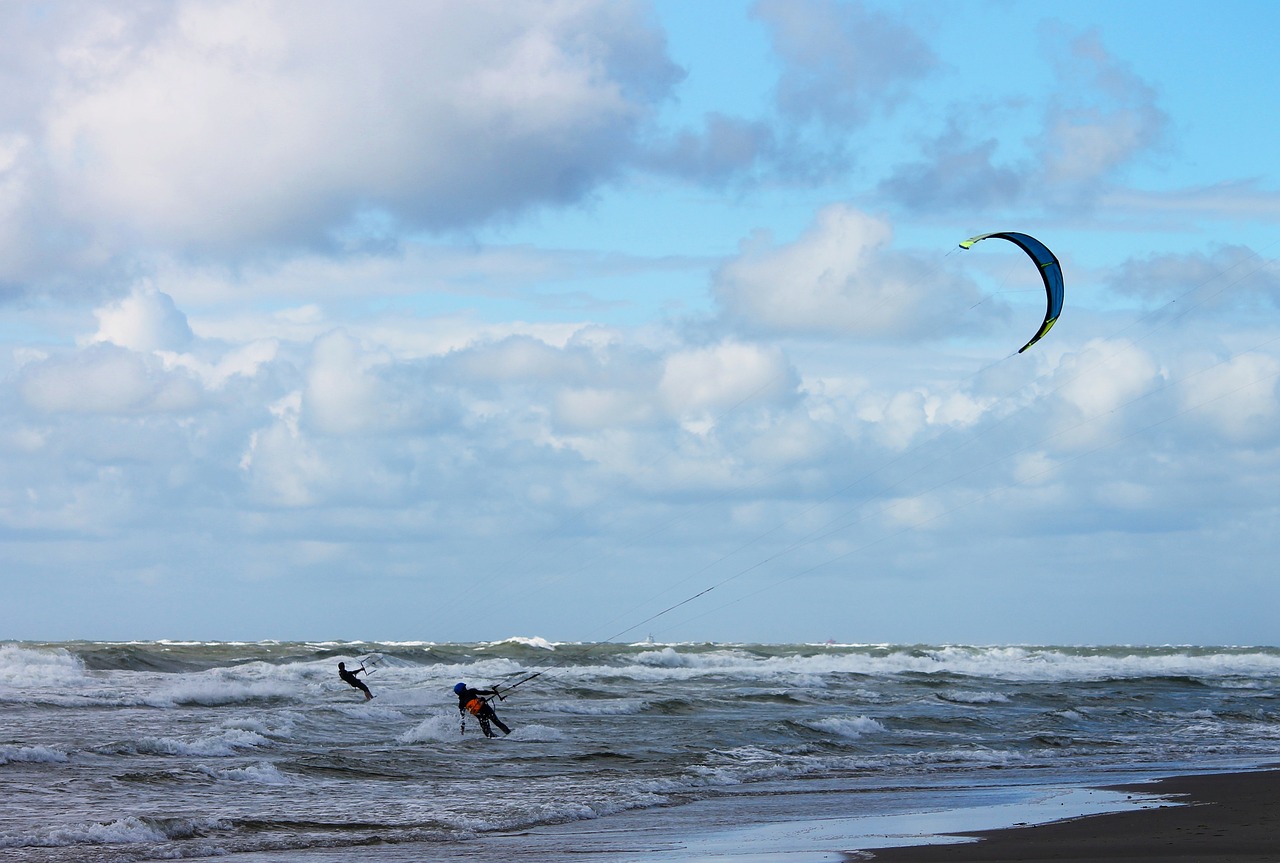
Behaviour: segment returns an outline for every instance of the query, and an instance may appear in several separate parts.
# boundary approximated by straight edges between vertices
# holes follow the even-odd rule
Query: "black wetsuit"
[[[470,688],[464,688],[458,695],[459,711],[464,717],[468,713],[475,715],[486,737],[495,737],[490,724],[496,725],[504,734],[508,734],[512,731],[497,716],[492,706],[483,696],[497,695],[495,690],[478,690]],[[470,706],[474,702],[480,702],[475,711]]]
[[[373,695],[365,684],[355,676],[365,670],[362,668],[352,671],[345,669],[345,667],[340,667],[339,672],[339,677],[350,685],[363,691],[367,700],[371,699]]]

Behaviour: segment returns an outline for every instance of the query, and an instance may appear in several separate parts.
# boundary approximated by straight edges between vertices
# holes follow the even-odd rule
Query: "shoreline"
[[[1107,790],[1162,797],[1180,805],[1112,812],[1035,825],[947,834],[977,841],[864,849],[847,852],[847,860],[875,860],[884,863],[1031,863],[1050,860],[1066,863],[1135,861],[1139,863],[1183,859],[1204,863],[1257,863],[1280,860],[1280,769],[1274,766],[1254,771],[1175,776],[1135,785],[1110,786]]]

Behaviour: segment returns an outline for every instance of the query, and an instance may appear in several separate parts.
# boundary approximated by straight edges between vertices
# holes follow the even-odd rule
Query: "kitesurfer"
[[[360,681],[356,675],[363,672],[367,673],[363,666],[353,671],[348,671],[345,666],[345,662],[338,662],[339,677],[351,686],[363,691],[366,700],[370,700],[374,697],[364,682]]]
[[[463,726],[465,730],[465,717],[468,712],[477,718],[485,737],[495,737],[490,724],[495,725],[505,734],[510,734],[512,730],[498,718],[488,698],[499,694],[496,689],[480,690],[467,687],[465,683],[459,682],[452,689],[458,697],[459,711],[464,721]]]

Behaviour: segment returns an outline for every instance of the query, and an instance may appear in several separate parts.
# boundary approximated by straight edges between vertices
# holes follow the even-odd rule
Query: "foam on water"
[[[143,737],[132,743],[132,750],[140,754],[191,757],[231,757],[248,750],[272,745],[270,739],[254,732],[240,729],[228,728],[210,735],[187,740],[164,737]]]
[[[0,766],[13,763],[49,764],[64,763],[69,760],[67,753],[47,746],[16,746],[0,745]]]
[[[805,726],[820,732],[833,734],[839,737],[853,739],[859,739],[868,734],[884,733],[886,729],[881,723],[866,716],[856,717],[825,717],[821,719],[801,722]]]
[[[198,765],[196,769],[219,781],[242,782],[260,785],[288,785],[295,781],[280,771],[274,764],[264,761],[260,761],[254,764],[243,767],[220,768]]]
[[[65,649],[37,650],[25,648],[14,644],[0,643],[0,682],[13,685],[53,688],[78,687],[84,684],[86,677],[85,667],[82,661]]]
[[[544,638],[538,637],[510,637],[497,642],[486,643],[482,646],[488,647],[509,644],[526,646],[548,651],[553,651],[557,648],[551,642]]]
[[[440,713],[423,720],[413,728],[401,734],[396,738],[398,742],[408,744],[430,742],[455,742],[460,735],[460,721],[457,714],[446,714]]]
[[[206,830],[226,826],[220,822],[209,819],[182,819],[162,820],[130,816],[107,822],[94,822],[66,825],[57,825],[30,831],[12,831],[0,832],[0,848],[90,846],[163,842],[176,839],[188,839]]]

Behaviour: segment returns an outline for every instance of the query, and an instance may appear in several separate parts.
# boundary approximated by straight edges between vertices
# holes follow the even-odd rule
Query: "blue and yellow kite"
[[[1038,266],[1045,286],[1047,297],[1047,310],[1043,323],[1028,343],[1018,350],[1018,354],[1024,352],[1048,333],[1060,315],[1064,299],[1064,282],[1060,263],[1054,254],[1040,241],[1026,234],[1014,232],[994,232],[973,237],[960,243],[961,248],[968,249],[978,242],[990,238],[1002,238],[1019,246]]]

